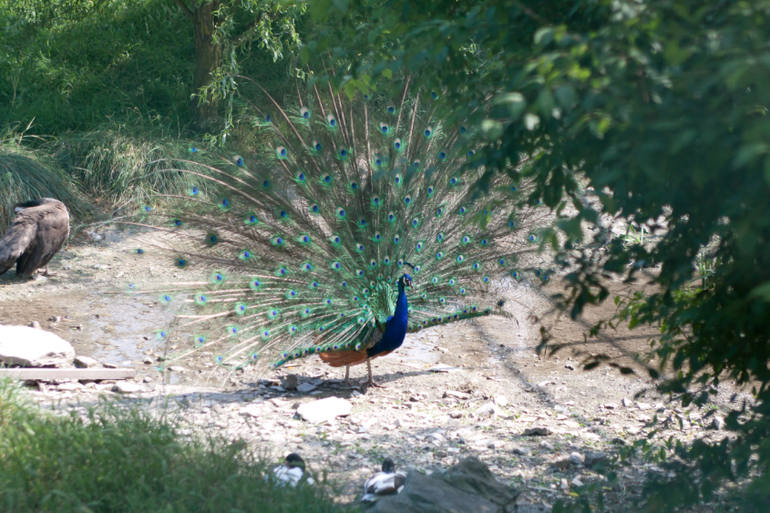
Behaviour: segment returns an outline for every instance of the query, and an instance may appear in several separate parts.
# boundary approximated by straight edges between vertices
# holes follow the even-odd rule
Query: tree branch
[[[175,2],[180,8],[185,13],[192,18],[193,18],[194,14],[192,10],[190,8],[184,1],[185,0],[175,0]]]

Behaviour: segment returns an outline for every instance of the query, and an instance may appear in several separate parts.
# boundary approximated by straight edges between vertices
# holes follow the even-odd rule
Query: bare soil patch
[[[637,361],[648,353],[655,329],[605,331],[592,338],[587,331],[597,321],[613,315],[615,307],[611,299],[588,312],[576,322],[555,310],[549,296],[561,286],[556,279],[545,290],[512,281],[498,284],[509,317],[489,317],[433,328],[408,336],[403,348],[372,363],[380,389],[342,383],[344,371],[327,367],[310,357],[265,376],[247,370],[231,374],[205,359],[192,359],[160,374],[156,358],[163,350],[154,333],[168,324],[175,314],[150,297],[128,294],[128,283],[173,282],[178,271],[166,263],[134,255],[133,250],[143,244],[140,234],[107,230],[94,237],[83,235],[55,258],[50,266],[56,277],[20,282],[10,273],[0,277],[0,323],[27,325],[34,321],[72,342],[78,353],[103,361],[136,367],[141,391],[127,395],[112,393],[113,383],[42,384],[32,394],[42,404],[60,411],[93,405],[104,395],[124,400],[179,421],[187,433],[216,434],[247,441],[255,450],[277,459],[292,451],[301,453],[315,473],[338,484],[340,501],[356,500],[361,484],[379,465],[383,456],[391,456],[399,467],[431,471],[472,455],[484,461],[501,480],[521,488],[521,511],[547,510],[555,501],[586,484],[599,483],[618,510],[635,506],[644,472],[656,469],[654,464],[639,457],[618,465],[618,482],[608,483],[600,471],[629,446],[657,429],[652,441],[728,436],[713,421],[734,391],[725,383],[716,403],[703,410],[672,404],[653,390],[653,382]],[[352,414],[325,424],[310,424],[294,415],[301,404],[329,396],[343,397],[352,403]],[[587,373],[580,368],[584,357],[590,353],[611,355],[616,363],[636,370],[628,375],[606,365]],[[553,341],[567,346],[548,357],[537,352],[542,325],[549,329]],[[283,386],[289,373],[297,375],[301,392]],[[351,369],[353,380],[365,379],[365,366]],[[624,284],[613,284],[614,294],[628,293]]]

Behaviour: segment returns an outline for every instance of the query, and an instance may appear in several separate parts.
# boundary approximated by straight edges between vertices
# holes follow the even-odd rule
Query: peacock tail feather
[[[290,360],[323,352],[368,348],[376,342],[396,304],[398,277],[409,271],[414,281],[409,291],[409,331],[493,313],[497,300],[489,294],[491,281],[504,274],[520,281],[525,273],[518,262],[522,254],[537,250],[537,228],[544,217],[524,200],[525,185],[498,174],[482,196],[474,185],[484,170],[472,165],[475,157],[465,130],[446,127],[432,117],[435,100],[412,93],[408,81],[394,103],[375,96],[359,95],[352,100],[327,85],[315,85],[291,108],[285,108],[263,91],[265,108],[250,120],[271,143],[214,164],[195,159],[175,162],[167,171],[189,173],[199,183],[181,195],[166,195],[141,210],[139,223],[163,231],[156,249],[191,278],[156,291],[162,303],[183,303],[176,328],[162,334],[183,341],[180,357],[204,347],[214,352],[216,362],[235,365],[270,362],[276,367]],[[193,157],[202,152],[191,147]]]

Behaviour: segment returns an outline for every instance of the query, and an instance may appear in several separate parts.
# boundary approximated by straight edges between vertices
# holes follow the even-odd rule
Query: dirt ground
[[[335,482],[340,501],[355,501],[362,481],[378,467],[383,456],[391,456],[399,467],[431,472],[472,454],[487,464],[500,480],[521,490],[519,511],[548,511],[553,503],[585,485],[596,484],[605,492],[613,511],[635,509],[644,472],[656,470],[655,464],[635,456],[621,462],[618,455],[656,429],[651,441],[727,436],[718,420],[734,392],[726,382],[715,403],[704,409],[683,408],[656,393],[651,379],[637,361],[646,358],[655,329],[604,331],[592,338],[587,331],[598,320],[611,316],[616,309],[611,298],[576,322],[555,310],[549,295],[560,290],[557,278],[545,290],[514,282],[498,283],[498,292],[506,299],[505,308],[510,317],[493,316],[428,329],[408,336],[402,348],[372,364],[379,388],[361,386],[366,367],[352,368],[353,386],[341,382],[344,370],[328,368],[313,356],[264,376],[248,370],[231,374],[213,365],[192,361],[158,372],[157,356],[164,351],[154,333],[172,321],[175,311],[159,306],[152,297],[132,295],[128,283],[144,285],[177,279],[176,268],[133,253],[144,242],[138,233],[105,229],[96,233],[83,230],[50,264],[54,277],[19,282],[11,271],[0,277],[0,323],[26,325],[34,322],[70,341],[78,353],[110,363],[137,368],[139,391],[121,396],[112,391],[113,383],[43,383],[30,392],[41,404],[60,410],[89,407],[101,396],[119,397],[179,421],[185,433],[201,432],[246,440],[255,450],[277,460],[292,450],[303,455],[314,472]],[[353,405],[351,414],[326,423],[312,424],[296,417],[298,406],[327,396],[343,397]],[[616,363],[636,369],[632,375],[607,366],[586,372],[580,364],[590,354],[607,354]],[[553,341],[565,347],[550,356],[537,351],[543,326],[548,329]],[[599,470],[607,465],[617,465],[618,482],[608,482]],[[612,285],[614,294],[629,293],[620,283]],[[286,377],[295,374],[302,393]]]

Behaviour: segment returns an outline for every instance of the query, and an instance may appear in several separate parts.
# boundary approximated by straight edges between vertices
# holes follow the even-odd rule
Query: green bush
[[[145,512],[293,512],[314,513],[344,511],[325,495],[323,487],[278,488],[264,477],[269,464],[254,457],[241,442],[228,442],[212,438],[207,440],[183,440],[173,425],[153,419],[145,413],[116,405],[104,404],[90,412],[85,420],[74,414],[67,417],[58,417],[40,412],[21,398],[18,388],[6,382],[0,383],[0,510],[18,512],[94,513]]]

